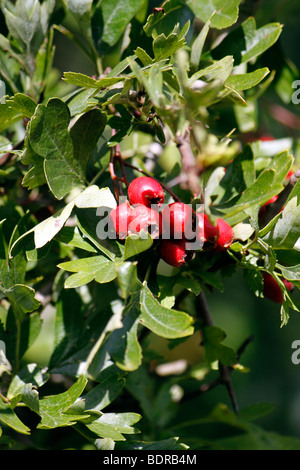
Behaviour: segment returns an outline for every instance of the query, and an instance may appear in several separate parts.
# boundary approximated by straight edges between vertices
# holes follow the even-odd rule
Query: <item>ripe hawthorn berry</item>
[[[161,214],[163,234],[168,235],[172,238],[177,240],[186,239],[192,239],[195,234],[194,226],[195,216],[192,207],[186,204],[179,202],[175,202],[170,204],[162,210]]]
[[[128,234],[137,234],[141,232],[141,230],[150,233],[152,238],[158,238],[160,234],[161,230],[161,218],[160,213],[153,209],[144,205],[140,204],[132,207],[132,211],[130,217],[128,228]]]
[[[127,201],[122,203],[110,212],[110,222],[111,228],[117,236],[118,238],[123,239],[127,237],[128,233],[128,228],[132,213],[132,208]]]
[[[128,195],[129,201],[131,205],[141,204],[145,206],[149,207],[156,204],[160,207],[164,201],[164,192],[162,187],[159,182],[150,177],[143,176],[134,179],[130,184],[128,188]]]
[[[268,273],[263,273],[263,284],[264,282],[263,292],[264,296],[273,301],[281,304],[283,301],[283,294],[280,287],[278,283],[274,277]],[[294,285],[289,281],[283,278],[283,282],[286,287],[290,292],[294,289]]]
[[[216,225],[213,224],[205,213],[198,213],[197,216],[197,224],[198,236],[205,242],[207,242],[214,251],[221,251],[227,249],[231,244],[233,240],[234,236],[232,228],[226,221],[220,218],[216,220]]]
[[[193,253],[186,250],[186,240],[170,240],[164,239],[160,241],[159,251],[160,257],[168,264],[174,267],[180,267],[186,264],[192,257]]]
[[[204,242],[208,242],[212,244],[214,244],[216,241],[219,235],[218,228],[210,222],[208,215],[203,212],[197,214],[197,225],[198,237]]]
[[[227,249],[231,244],[233,240],[234,236],[232,228],[226,221],[221,218],[220,218],[216,220],[216,224],[218,231],[218,236],[214,249],[217,251],[221,251]]]

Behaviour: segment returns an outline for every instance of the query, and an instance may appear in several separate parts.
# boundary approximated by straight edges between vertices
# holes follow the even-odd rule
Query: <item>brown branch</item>
[[[124,183],[128,188],[129,184],[127,178],[124,163],[124,161],[121,155],[119,144],[116,144],[116,146],[112,147],[110,151],[110,155],[109,170],[113,185],[115,196],[118,201],[120,194],[122,195],[122,183]],[[121,169],[122,177],[116,176],[116,164],[117,160],[119,162]],[[112,132],[112,136],[117,132],[113,129]]]
[[[232,401],[236,402],[236,400],[231,387],[230,386],[230,375],[234,370],[234,368],[230,366],[231,367],[227,367],[226,375],[225,376],[223,368],[219,377],[212,381],[208,383],[203,384],[200,388],[189,393],[182,399],[185,400],[189,400],[192,398],[196,397],[200,394],[206,393],[214,388],[219,385],[223,384],[227,387],[231,400]],[[237,360],[239,360],[242,354],[246,348],[253,339],[253,336],[248,337],[237,351]]]
[[[199,173],[200,171],[197,165],[195,156],[191,147],[190,140],[190,134],[187,132],[184,136],[178,135],[176,138],[176,144],[181,156],[182,164],[182,172],[185,177],[186,183],[186,187],[196,196],[201,195],[202,191],[199,178]]]
[[[224,384],[228,392],[234,411],[237,415],[239,413],[239,409],[237,401],[230,377],[230,367],[226,366],[219,361],[219,378],[213,382],[209,385],[202,386],[198,392],[202,393],[214,387],[219,384]],[[214,325],[205,294],[203,290],[197,298],[197,302],[198,310],[202,320],[205,327],[210,327]]]
[[[119,190],[117,184],[117,180],[118,178],[115,172],[115,165],[114,150],[115,149],[111,148],[110,153],[110,159],[109,166],[109,170],[113,185],[115,196],[118,201],[119,198]]]

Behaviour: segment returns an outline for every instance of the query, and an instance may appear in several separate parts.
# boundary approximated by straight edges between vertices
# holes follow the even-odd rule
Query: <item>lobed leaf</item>
[[[141,291],[140,296],[140,306],[141,310],[140,319],[141,323],[149,329],[158,335],[167,338],[179,338],[191,335],[193,332],[193,318],[186,313],[164,307],[155,298],[145,283]]]

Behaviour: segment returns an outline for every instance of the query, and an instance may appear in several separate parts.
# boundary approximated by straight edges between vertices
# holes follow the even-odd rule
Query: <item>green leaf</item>
[[[117,270],[118,274],[118,280],[122,295],[124,299],[137,292],[141,289],[142,285],[137,276],[137,262],[131,262],[127,261],[118,266]]]
[[[175,437],[159,441],[152,441],[148,442],[142,441],[134,441],[130,440],[123,443],[121,442],[116,444],[115,450],[146,450],[150,451],[152,450],[156,451],[163,450],[161,451],[170,450],[187,450],[188,446],[182,443],[178,442],[179,438]]]
[[[253,234],[255,230],[254,229],[249,223],[245,223],[241,222],[242,223],[239,223],[233,227],[234,238],[235,240],[239,240],[244,242],[248,240]]]
[[[108,360],[110,365],[112,360],[120,370],[127,371],[134,371],[141,365],[142,357],[142,350],[137,338],[137,331],[140,320],[139,316],[140,312],[138,303],[135,296],[123,310],[118,309],[118,305],[116,305],[116,310],[108,323],[112,323],[113,328],[105,329],[101,334],[102,342],[88,370],[91,377],[98,381],[104,369],[106,363]],[[108,333],[105,339],[103,335]]]
[[[6,336],[1,338],[5,341],[6,345],[7,357],[12,366],[13,367],[17,367],[24,355],[33,344],[37,338],[41,330],[42,320],[39,312],[28,312],[25,315],[24,305],[20,307],[19,312],[10,308],[7,315],[6,322]]]
[[[8,104],[1,104],[0,107],[0,132],[2,132],[13,124],[18,121],[23,117],[21,112],[16,108],[12,107]]]
[[[275,180],[279,183],[283,182],[292,166],[294,159],[294,158],[290,153],[288,150],[286,150],[274,156],[271,161],[269,167],[269,169],[274,169],[276,173],[275,176],[274,180]]]
[[[212,0],[209,2],[196,2],[192,0],[186,0],[186,3],[191,9],[194,13],[196,17],[200,19],[204,22],[208,21],[211,17],[211,23],[211,27],[219,29],[224,29],[230,26],[236,22],[238,17],[238,7],[242,0],[231,0],[224,2],[221,0]]]
[[[58,267],[67,271],[77,273],[68,277],[65,283],[65,288],[74,288],[88,283],[94,280],[99,283],[106,283],[110,282],[117,277],[116,264],[102,255],[97,256],[92,256],[88,258],[84,258],[65,262],[59,264]]]
[[[9,259],[8,254],[10,245],[14,242],[14,237],[18,237],[21,228],[22,218],[18,225],[10,227],[8,226],[5,230],[5,226],[9,224],[9,220],[4,219],[0,223],[0,278],[1,282],[0,286],[4,289],[8,289],[17,284],[23,284],[25,281],[26,261],[24,253],[18,253],[13,260]],[[5,238],[5,234],[7,229],[11,229],[13,234],[8,243]],[[13,212],[8,214],[8,216],[13,218],[16,214]]]
[[[100,56],[109,46],[114,46],[121,37],[129,23],[139,10],[141,6],[140,0],[103,0],[96,5],[92,19],[92,31],[94,43],[97,50]]]
[[[82,209],[94,208],[97,209],[104,208],[108,209],[112,209],[116,207],[116,200],[112,193],[110,189],[105,187],[101,188],[95,185],[91,185],[93,186],[89,186],[76,196],[74,200],[74,204],[77,208]]]
[[[132,426],[141,419],[140,415],[136,413],[106,413],[92,423],[87,426],[90,430],[99,436],[103,438],[108,438],[112,439],[116,441],[121,441],[125,440],[123,434],[135,434],[140,431],[133,427]]]
[[[86,409],[101,410],[110,404],[120,394],[124,387],[126,381],[123,373],[115,365],[111,365],[101,371],[97,378],[98,385],[94,387],[83,397],[85,401]]]
[[[58,296],[56,302],[56,312],[54,329],[53,350],[49,363],[49,369],[57,368],[62,363],[68,362],[69,358],[85,345],[84,340],[86,340],[85,333],[85,328],[82,310],[82,302],[76,290],[71,290],[63,289]]]
[[[16,93],[13,97],[7,100],[6,101],[6,105],[7,104],[13,109],[14,109],[20,114],[30,119],[34,113],[37,105],[35,101],[30,97],[27,95],[20,93]]]
[[[44,169],[46,178],[49,186],[54,195],[57,199],[61,199],[72,189],[77,186],[82,186],[84,182],[84,175],[79,162],[75,159],[73,151],[73,144],[68,129],[70,118],[68,107],[59,98],[51,98],[46,105],[39,104],[29,124],[29,139],[30,145],[37,154],[44,158]]]
[[[263,289],[263,277],[261,271],[254,269],[249,269],[245,268],[243,271],[244,277],[249,288],[257,297],[262,297]]]
[[[86,88],[91,88],[100,89],[108,87],[120,82],[125,79],[121,77],[105,77],[98,80],[81,73],[71,72],[64,72],[63,80],[70,84],[81,87]]]
[[[1,286],[0,290],[6,298],[7,297],[11,305],[19,320],[22,321],[26,314],[38,310],[40,306],[40,301],[35,298],[35,293],[34,289],[26,285],[17,284],[9,289],[3,289]]]
[[[137,78],[143,85],[148,93],[151,100],[154,106],[158,108],[162,108],[164,104],[164,99],[162,91],[162,85],[163,85],[161,69],[157,63],[151,66],[146,75],[145,71],[134,61],[128,58],[130,68]]]
[[[94,88],[80,88],[71,93],[66,97],[65,96],[64,101],[68,106],[71,117],[77,116],[78,115],[91,109],[96,105],[92,102],[94,95],[96,95],[98,90]]]
[[[140,321],[139,317],[140,311],[133,298],[129,304],[124,310],[122,316],[122,321],[123,325],[122,328],[115,330],[111,335],[109,339],[110,348],[109,348],[111,356],[119,368],[126,371],[132,371],[138,369],[142,362],[142,349],[138,341],[138,326]]]
[[[261,173],[252,185],[245,190],[235,202],[235,204],[230,203],[230,207],[225,210],[225,203],[222,207],[221,203],[218,207],[228,218],[234,216],[240,212],[250,208],[250,207],[263,205],[266,202],[272,197],[277,194],[282,190],[282,185],[276,182],[275,171],[267,169]]]
[[[45,179],[43,160],[39,161],[41,162],[35,164],[25,175],[22,181],[22,186],[30,190],[46,183],[46,177]]]
[[[198,35],[193,42],[191,48],[191,54],[190,58],[191,68],[193,70],[197,70],[199,66],[202,52],[209,30],[211,24],[211,20],[215,12],[213,12],[211,16],[205,23],[201,29]]]
[[[11,400],[19,394],[22,394],[25,385],[29,383],[38,388],[45,384],[49,378],[49,373],[36,364],[32,363],[28,364],[22,368],[18,374],[13,377],[8,389],[7,396],[8,399]]]
[[[21,156],[21,161],[23,165],[31,165],[31,167],[24,177],[22,181],[22,185],[28,189],[32,189],[36,187],[47,183],[46,178],[44,172],[44,159],[39,155],[35,153],[31,147],[29,141],[28,136],[26,134],[24,144],[24,149]]]
[[[243,74],[235,74],[231,75],[226,79],[225,84],[234,89],[239,91],[243,90],[247,90],[255,86],[259,83],[270,73],[268,68],[267,67],[259,69],[252,72]]]
[[[51,216],[43,221],[32,229],[34,236],[35,246],[37,249],[42,247],[48,243],[49,241],[53,239],[55,235],[59,232],[70,216],[72,212],[74,204],[69,202],[65,207],[58,211],[55,215]]]
[[[38,0],[30,3],[25,0],[17,0],[15,7],[11,9],[4,8],[4,13],[8,28],[13,37],[18,40],[25,50],[29,52],[32,48],[33,53],[37,51],[44,38],[41,23],[41,6]]]
[[[98,141],[104,130],[106,123],[106,115],[98,109],[94,109],[82,114],[69,131],[73,142],[74,152],[74,158],[79,161],[83,171],[85,173],[87,164],[95,148]]]
[[[205,80],[208,81],[218,80],[224,83],[230,75],[232,71],[234,62],[232,56],[226,56],[221,59],[208,66],[207,67],[196,72],[189,78],[187,83],[190,86],[197,80],[204,77]]]
[[[95,247],[106,255],[109,259],[114,260],[117,258],[123,258],[124,254],[124,247],[118,240],[110,239],[107,235],[106,237],[102,234],[97,235],[100,232],[97,231],[98,225],[101,221],[101,228],[103,219],[100,219],[101,214],[97,215],[96,211],[93,209],[82,209],[76,208],[76,214],[78,226],[83,235],[87,237]]]
[[[49,75],[52,70],[55,51],[55,45],[53,45],[54,29],[50,29],[48,33],[40,47],[35,58],[35,68],[33,78],[33,82],[35,87],[37,91],[36,94],[41,96],[47,85]],[[54,6],[54,1],[51,0],[49,3],[42,5],[42,9],[48,7],[46,6],[52,3]]]
[[[153,244],[153,240],[150,235],[151,234],[145,233],[143,233],[143,236],[136,235],[134,234],[127,237],[125,241],[125,250],[124,259],[127,259],[137,255],[149,249],[150,249]]]
[[[51,216],[21,235],[11,246],[10,256],[14,256],[14,251],[20,242],[31,233],[34,232],[34,238],[35,248],[39,249],[46,245],[50,241],[58,234],[70,216],[74,207],[78,207],[80,209],[85,209],[94,208],[98,210],[102,208],[113,209],[116,205],[116,201],[109,188],[103,188],[101,189],[97,186],[93,185],[86,188],[80,193],[69,203],[64,207],[58,211],[55,215]],[[96,226],[95,228],[95,237],[96,235]],[[95,209],[93,215],[95,216]]]
[[[167,0],[163,2],[161,9],[154,9],[147,19],[146,23],[143,28],[145,33],[148,37],[152,36],[154,38],[163,33],[169,35],[173,30],[175,25],[177,24],[182,27],[188,21],[192,22],[194,17],[192,11],[186,6],[182,0]]]
[[[8,426],[14,430],[15,431],[19,433],[27,435],[30,434],[30,428],[27,427],[17,416],[12,409],[10,405],[5,403],[0,398],[0,422],[6,426]]]
[[[156,37],[153,42],[153,49],[155,60],[157,61],[165,59],[171,56],[185,44],[185,36],[189,26],[188,22],[186,26],[179,34],[174,28],[174,32],[167,36],[167,38],[165,34],[161,34]]]
[[[274,248],[279,249],[288,249],[293,248],[299,237],[300,225],[300,205],[297,204],[297,198],[295,197],[288,202],[281,213],[281,217],[277,221],[275,225],[272,229],[263,239],[265,241]]]
[[[136,51],[135,49],[135,53],[138,59],[142,62],[143,66],[147,66],[153,63],[153,59],[149,56],[147,52],[140,47],[137,47]]]
[[[235,115],[238,125],[239,130],[244,133],[253,131],[257,129],[258,123],[258,108],[257,101],[253,99],[247,99],[247,107],[242,107],[238,105],[238,104],[234,106],[234,111]]]
[[[183,312],[163,307],[153,295],[145,283],[140,295],[140,306],[141,310],[140,319],[141,323],[149,329],[158,335],[167,338],[179,338],[191,335],[193,332],[193,318]]]
[[[216,361],[221,361],[223,365],[228,366],[233,365],[236,361],[236,355],[235,351],[231,348],[220,343],[226,338],[225,332],[217,327],[213,326],[211,327],[204,327],[202,331],[203,335],[203,344],[205,348],[205,352],[208,363],[212,363]]]
[[[91,17],[93,0],[63,0],[66,9],[71,13],[75,20],[78,26],[81,33],[90,41],[92,37],[91,28]]]
[[[79,231],[76,227],[70,227],[64,226],[57,235],[53,236],[55,240],[61,243],[93,253],[97,252],[96,248],[87,240],[83,238]]]
[[[247,62],[254,59],[260,55],[273,45],[277,40],[282,30],[282,26],[278,23],[269,23],[256,30],[256,23],[254,18],[250,17],[239,26],[229,33],[218,46],[211,51],[214,58],[216,59],[220,59],[226,55],[233,55],[235,66]]]
[[[284,278],[290,281],[300,281],[300,264],[291,266],[284,266],[277,264],[277,266],[280,270]]]
[[[26,383],[23,389],[22,394],[22,401],[29,409],[38,414],[39,412],[39,394],[35,387],[30,383]]]
[[[76,414],[71,414],[67,413],[69,409],[81,395],[87,383],[87,378],[81,377],[65,392],[59,394],[46,397],[40,400],[39,407],[39,413],[41,417],[41,420],[37,427],[39,429],[51,429],[59,427],[70,426],[74,424],[78,421],[86,419],[88,413]]]

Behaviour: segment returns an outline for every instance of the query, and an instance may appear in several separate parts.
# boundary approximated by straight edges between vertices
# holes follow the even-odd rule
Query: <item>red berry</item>
[[[148,207],[152,207],[150,206],[156,204],[160,207],[164,201],[164,192],[162,186],[155,180],[153,178],[144,176],[145,177],[139,177],[133,180],[130,184],[128,188],[128,197],[131,205],[142,204]]]
[[[159,253],[161,258],[168,264],[174,267],[179,267],[184,265],[190,258],[190,254],[186,250],[186,242],[183,240],[168,240],[166,239],[161,241],[159,249]]]
[[[218,251],[229,248],[233,240],[234,236],[232,228],[226,221],[220,218],[218,219],[217,219],[216,223],[218,230],[219,235],[216,243],[215,248]]]
[[[131,215],[128,228],[128,234],[138,234],[142,231],[149,232],[152,238],[156,238],[160,235],[161,229],[161,218],[160,213],[149,207],[139,204],[141,205],[135,205],[132,209]]]
[[[282,303],[283,301],[283,294],[279,285],[274,277],[268,273],[263,273],[263,277],[264,285],[263,290],[264,296],[277,303]],[[293,291],[294,285],[290,282],[284,279],[283,282],[289,291]]]
[[[175,202],[170,204],[164,208],[161,214],[162,220],[162,226],[165,236],[170,235],[172,238],[180,240],[181,239],[192,239],[196,232],[193,229],[194,213],[192,207],[186,204],[179,202]]]
[[[131,216],[132,209],[127,201],[122,203],[110,212],[110,217],[111,227],[114,232],[118,238],[123,239],[127,237],[128,233],[128,228]]]
[[[283,282],[285,286],[289,291],[293,291],[294,289],[294,284],[293,284],[289,281],[285,279],[283,279]]]
[[[262,206],[259,211],[259,216],[258,214],[259,219],[261,219],[265,212],[268,205],[273,203],[277,201],[278,195],[275,195]]]
[[[197,229],[199,238],[203,240],[204,242],[208,242],[214,244],[218,238],[219,234],[218,228],[211,223],[208,217],[205,213],[202,212],[197,214]]]

